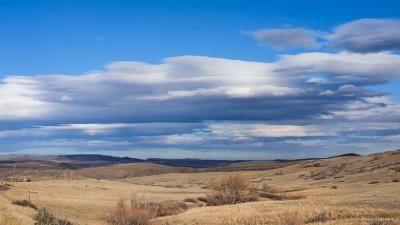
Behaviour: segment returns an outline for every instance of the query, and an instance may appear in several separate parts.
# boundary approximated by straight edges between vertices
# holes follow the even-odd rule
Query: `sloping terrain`
[[[276,224],[280,225],[294,224],[298,225],[309,224],[339,225],[344,224],[369,225],[393,225],[400,224],[400,172],[399,168],[400,150],[363,156],[344,156],[325,159],[313,159],[301,161],[284,167],[266,170],[258,170],[265,162],[246,162],[237,164],[233,167],[248,169],[240,173],[249,177],[251,187],[263,194],[267,192],[279,198],[274,198],[267,195],[260,195],[260,201],[233,205],[201,207],[201,202],[193,203],[187,211],[181,214],[152,219],[150,224],[233,224],[245,225],[254,224]],[[178,168],[146,163],[132,163],[62,171],[66,173],[74,171],[76,176],[59,176],[55,179],[46,179],[29,182],[2,182],[0,190],[0,224],[33,224],[32,216],[36,213],[35,209],[10,204],[14,200],[29,199],[38,207],[46,207],[55,215],[65,218],[77,224],[105,224],[103,216],[114,208],[119,199],[129,200],[133,194],[143,198],[157,201],[172,200],[196,199],[210,193],[209,182],[224,176],[228,172],[207,172],[190,168]],[[254,171],[248,171],[253,166]],[[376,220],[387,220],[382,222]]]
[[[270,170],[284,167],[300,163],[309,160],[291,160],[287,161],[254,161],[235,163],[230,164],[226,165],[216,166],[205,168],[199,169],[200,172],[220,172],[241,171],[257,171]]]
[[[33,179],[40,175],[41,176],[46,173],[47,174],[55,174],[55,171],[72,170],[79,168],[73,165],[67,164],[48,161],[40,161],[38,162],[25,162],[15,163],[17,162],[9,163],[3,163],[5,162],[0,163],[0,178],[14,177],[16,175],[20,180],[23,176],[25,178],[29,178]],[[14,173],[15,170],[15,174]]]
[[[179,167],[175,167],[152,163],[142,162],[116,164],[116,163],[103,165],[103,163],[87,164],[86,165],[73,163],[73,164],[64,162],[44,161],[12,162],[0,162],[0,178],[24,180],[35,180],[68,178],[84,178],[109,179],[113,180],[131,177],[138,177],[152,175],[172,173],[226,172],[241,171],[259,171],[270,170],[300,163],[305,161],[285,161],[281,162],[267,161],[256,161],[235,163],[224,165],[218,165],[205,168],[198,168],[215,161],[203,160],[195,160],[194,163],[201,163],[194,167],[182,167],[182,165],[186,165],[187,161],[183,159]],[[173,160],[167,163],[177,163],[177,161]],[[221,163],[226,161],[217,161]]]
[[[100,167],[86,168],[78,170],[77,173],[84,177],[90,178],[101,179],[107,179],[111,180],[128,178],[133,177],[139,177],[151,175],[171,173],[180,173],[195,172],[195,169],[190,168],[178,167],[173,167],[162,165],[150,163],[130,163],[128,164],[116,164],[105,166]]]
[[[259,202],[221,206],[194,208],[182,214],[153,219],[153,224],[238,224],[242,225],[253,224],[327,224],[334,225],[349,224],[372,225],[380,224],[385,225],[393,225],[400,224],[400,172],[399,168],[400,160],[400,150],[374,154],[367,156],[346,156],[306,161],[286,167],[267,171],[250,171],[242,172],[251,179],[253,187],[260,188],[266,185],[274,193],[285,194],[289,196],[303,196],[298,200],[266,200]],[[221,176],[221,173],[198,174],[194,177],[185,176],[179,181],[183,183],[206,183]],[[164,186],[176,182],[175,175],[169,174],[163,177]],[[157,175],[143,178],[143,183],[158,181]]]
[[[383,182],[388,180],[397,179],[400,171],[400,150],[390,151],[382,153],[378,153],[367,156],[352,156],[336,157],[327,159],[323,159],[305,162],[295,165],[292,169],[305,172],[304,175],[300,175],[303,179],[322,180],[327,179],[340,180],[344,180],[345,182],[372,181],[374,180]]]

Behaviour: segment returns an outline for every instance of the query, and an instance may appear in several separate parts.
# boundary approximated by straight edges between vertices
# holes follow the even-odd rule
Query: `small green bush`
[[[46,210],[45,208],[40,208],[42,209],[39,209],[37,214],[35,215],[34,220],[34,225],[73,225],[72,223],[67,220],[57,218]]]
[[[35,215],[34,220],[35,221],[34,225],[58,225],[56,218],[45,209],[46,208],[42,208],[40,209],[39,209],[37,214]]]

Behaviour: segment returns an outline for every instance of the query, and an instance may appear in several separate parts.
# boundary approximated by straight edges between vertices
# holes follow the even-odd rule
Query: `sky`
[[[312,157],[326,157],[351,152],[365,155],[399,148],[400,144],[400,6],[399,1],[329,1],[207,0],[131,1],[113,0],[47,1],[1,0],[0,5],[0,154],[100,154],[146,158],[259,159],[288,159]]]

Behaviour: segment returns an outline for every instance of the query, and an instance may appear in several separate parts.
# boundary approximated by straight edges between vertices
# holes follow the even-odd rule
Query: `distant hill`
[[[20,162],[43,161],[50,161],[60,163],[64,163],[78,166],[83,167],[89,167],[106,165],[111,164],[136,163],[140,162],[147,163],[152,163],[175,167],[180,167],[203,168],[221,165],[227,165],[233,163],[245,162],[247,160],[206,160],[189,158],[183,159],[172,159],[154,158],[150,158],[145,160],[141,159],[126,157],[119,157],[96,154],[88,154],[66,155],[41,155],[19,154],[14,154],[12,155],[0,155],[0,161],[7,162]]]
[[[150,158],[144,161],[146,162],[150,162],[152,163],[165,165],[175,167],[182,167],[201,168],[205,168],[215,166],[226,165],[234,163],[236,163],[245,162],[249,160],[206,160],[189,158],[181,159],[170,159],[154,158]]]
[[[145,160],[135,158],[125,157],[118,157],[96,154],[88,154],[66,155],[43,155],[21,154],[14,154],[10,155],[0,155],[0,161],[24,162],[35,161],[49,161],[61,163],[75,164],[90,165],[94,164],[97,165],[103,165],[115,163],[129,163],[142,162]]]
[[[108,179],[112,180],[170,173],[187,173],[220,172],[245,171],[274,171],[273,173],[286,175],[293,174],[300,178],[313,180],[330,179],[345,179],[345,177],[352,177],[351,179],[363,180],[380,179],[384,177],[392,179],[398,179],[397,175],[400,170],[400,150],[378,153],[367,156],[359,156],[353,153],[322,159],[309,159],[277,161],[251,161],[239,162],[227,160],[174,159],[150,159],[144,160],[125,157],[117,157],[98,155],[39,156],[35,155],[21,155],[1,156],[0,169],[0,177],[12,177],[15,170],[19,180],[29,177],[35,179],[35,177],[47,178],[86,177],[98,179]],[[10,160],[20,160],[20,162],[10,162]],[[40,161],[52,159],[56,161]]]
[[[141,162],[144,163],[151,163],[164,165],[174,167],[206,168],[221,166],[226,166],[226,169],[236,170],[239,165],[234,165],[238,163],[251,162],[254,160],[207,160],[190,158],[180,159],[170,159],[156,158],[142,159],[127,157],[119,157],[96,154],[86,154],[64,155],[46,155],[24,154],[13,154],[9,155],[0,155],[0,163],[25,162],[33,162],[48,161],[66,164],[71,164],[71,167],[87,167],[100,166],[112,164],[137,163]],[[260,170],[267,168],[280,167],[282,166],[277,162],[284,162],[288,165],[294,164],[296,162],[300,161],[322,159],[320,158],[307,158],[303,159],[289,160],[282,159],[278,159],[271,161],[253,161],[251,168],[256,167]],[[354,153],[347,153],[342,155],[330,157],[330,158],[352,156],[361,156]],[[210,171],[218,171],[222,168],[211,168]],[[247,166],[243,166],[244,170]]]
[[[361,156],[361,155],[354,153],[344,153],[346,154],[342,154],[337,156],[330,157],[330,158],[341,157],[356,156]]]

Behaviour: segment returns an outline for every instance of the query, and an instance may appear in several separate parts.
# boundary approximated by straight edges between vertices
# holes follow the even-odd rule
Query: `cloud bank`
[[[392,82],[400,79],[400,55],[389,51],[398,49],[398,20],[363,19],[338,26],[327,38],[328,44],[343,51],[332,53],[321,51],[282,55],[274,62],[258,62],[191,55],[165,58],[161,64],[127,61],[113,62],[105,66],[104,70],[75,75],[8,76],[0,81],[0,153],[48,151],[55,153],[78,152],[90,152],[126,155],[137,157],[164,155],[163,149],[173,156],[189,157],[205,155],[222,158],[241,153],[239,157],[265,159],[327,156],[349,152],[366,153],[397,148],[400,143],[400,105],[389,99],[390,92],[376,91],[371,87]],[[283,29],[279,30],[261,30],[252,34],[260,41],[280,48],[295,47],[319,48],[314,32],[303,29]],[[248,157],[243,156],[248,150]]]

